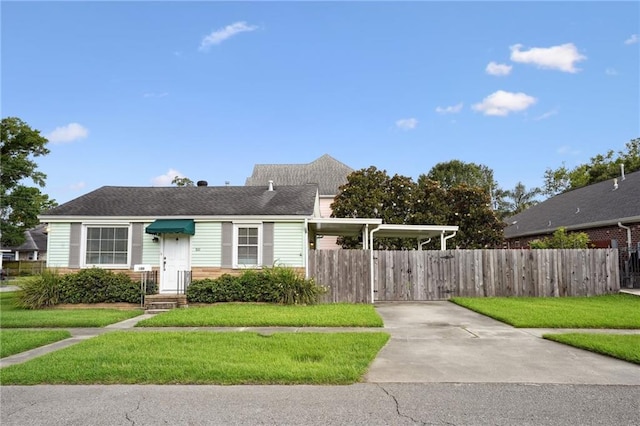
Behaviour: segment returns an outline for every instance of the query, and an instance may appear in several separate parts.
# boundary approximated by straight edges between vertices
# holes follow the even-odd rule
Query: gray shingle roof
[[[314,184],[318,185],[319,195],[336,195],[339,191],[339,187],[347,182],[347,176],[355,170],[326,154],[310,163],[306,164],[255,164],[252,175],[246,179],[245,185],[250,186],[264,186],[268,185],[269,180],[273,180],[275,185],[291,185]]]
[[[228,186],[214,187],[123,187],[105,186],[61,205],[40,215],[42,220],[50,216],[106,216],[134,217],[141,216],[161,217],[170,216],[215,216],[294,215],[309,216],[313,214],[317,189],[316,185],[288,186],[275,186],[273,191],[268,191],[267,187]]]
[[[45,233],[45,226],[46,225],[42,224],[35,227],[24,232],[25,239],[24,243],[19,246],[3,247],[4,249],[8,249],[13,251],[24,252],[34,251],[47,252],[47,236]]]
[[[613,179],[598,183],[557,195],[506,220],[508,225],[505,229],[505,237],[509,239],[523,236],[545,234],[553,232],[559,227],[566,227],[570,229],[583,229],[610,224],[615,224],[622,219],[640,221],[640,171],[627,174],[625,180],[618,179],[618,188],[614,190],[614,183]]]

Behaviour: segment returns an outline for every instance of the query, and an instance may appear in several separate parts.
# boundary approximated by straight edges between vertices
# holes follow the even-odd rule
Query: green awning
[[[146,228],[145,232],[149,234],[160,234],[173,233],[193,235],[195,234],[195,224],[193,219],[158,219]]]

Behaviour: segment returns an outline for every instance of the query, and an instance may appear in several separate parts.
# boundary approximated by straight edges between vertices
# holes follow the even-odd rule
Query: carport
[[[375,238],[405,238],[409,239],[416,238],[416,250],[421,250],[424,244],[435,238],[440,238],[440,251],[446,250],[447,240],[455,236],[459,228],[458,226],[440,225],[417,225],[383,224],[382,219],[376,218],[316,218],[308,220],[308,230],[315,237],[327,235],[332,236],[362,236],[364,251],[372,248]],[[374,266],[374,249],[370,249],[369,254],[370,258],[370,281],[371,301],[374,301],[375,283],[373,270]]]

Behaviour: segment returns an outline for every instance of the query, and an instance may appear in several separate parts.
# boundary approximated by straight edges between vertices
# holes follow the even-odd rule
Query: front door
[[[174,293],[183,292],[185,288],[184,281],[187,277],[184,271],[190,271],[190,236],[182,234],[165,234],[162,240],[161,261],[160,293]]]

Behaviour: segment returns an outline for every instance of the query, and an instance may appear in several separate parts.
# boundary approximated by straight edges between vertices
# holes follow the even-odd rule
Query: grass
[[[186,327],[195,327],[216,326],[220,327],[279,326],[302,327],[383,327],[383,321],[372,305],[362,304],[325,304],[304,306],[292,305],[250,304],[225,303],[212,306],[173,310],[139,322],[137,326],[148,327],[167,327],[171,326]]]
[[[34,310],[30,310],[17,307],[15,304],[17,297],[16,292],[4,292],[0,294],[0,328],[58,328],[81,327],[102,327],[137,316],[144,313],[140,310],[91,309],[63,310],[52,309]]]
[[[71,337],[70,333],[64,330],[40,331],[10,330],[0,330],[0,358],[6,357],[48,344]]]
[[[245,332],[220,333],[200,331],[187,332],[116,332],[105,334],[21,364],[6,367],[0,370],[0,385],[65,384],[217,384],[221,385],[242,384],[352,384],[360,379],[378,352],[388,340],[389,334],[378,332],[340,333],[276,333],[269,336]]]
[[[546,334],[542,337],[546,339],[562,343],[601,354],[610,356],[634,363],[640,364],[640,335],[599,334],[591,333],[568,333],[564,334]]]
[[[527,298],[452,298],[451,302],[519,328],[599,328],[622,329],[640,329],[640,297],[632,295],[619,294],[589,297]]]

